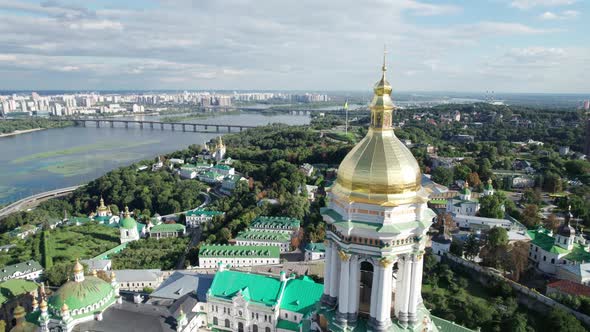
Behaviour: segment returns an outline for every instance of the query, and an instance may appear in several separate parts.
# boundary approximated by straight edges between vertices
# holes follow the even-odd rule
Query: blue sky
[[[0,0],[0,89],[262,89],[285,90],[367,90],[378,78],[383,45],[388,45],[389,80],[397,91],[549,92],[590,93],[588,86],[590,67],[590,0],[458,0],[454,1],[400,0],[220,0],[147,0],[143,1],[105,0],[68,1]]]

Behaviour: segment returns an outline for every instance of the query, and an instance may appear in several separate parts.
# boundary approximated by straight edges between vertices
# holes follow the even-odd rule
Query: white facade
[[[245,239],[241,240],[237,240],[237,245],[246,246],[275,246],[280,248],[280,252],[282,253],[284,252],[288,252],[290,248],[290,241],[284,242],[280,241],[266,240],[248,240]]]
[[[505,219],[499,219],[493,218],[479,217],[471,215],[464,215],[458,214],[453,216],[453,220],[458,227],[466,229],[490,229],[494,227],[501,227],[506,229],[510,229],[512,225],[512,221]]]
[[[199,268],[217,268],[219,263],[233,267],[244,267],[266,265],[275,265],[280,263],[280,257],[258,257],[254,256],[248,257],[234,257],[228,256],[226,257],[199,257]]]

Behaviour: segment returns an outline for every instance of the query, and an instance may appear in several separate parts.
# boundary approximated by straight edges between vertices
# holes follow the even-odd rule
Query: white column
[[[325,298],[329,297],[330,293],[331,277],[332,254],[332,250],[331,249],[332,245],[331,241],[327,240],[326,239],[325,244],[326,248],[324,274],[324,288],[323,297]]]
[[[331,279],[330,284],[330,297],[334,299],[338,297],[339,293],[340,275],[339,276],[341,266],[341,262],[338,251],[338,245],[333,242],[331,248],[332,253],[331,266],[330,265],[331,270],[330,275]]]
[[[375,318],[376,318],[376,309],[378,305],[377,303],[378,301],[378,294],[381,287],[380,273],[378,273],[378,263],[373,264],[373,272],[372,285],[370,303],[370,317]]]
[[[408,314],[411,322],[415,322],[417,318],[417,308],[421,301],[421,289],[423,266],[423,260],[422,253],[417,253],[419,254],[414,255],[413,259],[412,286],[412,291],[409,300],[409,305]]]
[[[360,275],[359,260],[357,255],[352,255],[349,261],[349,269],[350,273],[349,280],[349,287],[350,291],[349,295],[348,308],[349,317],[356,317],[358,311],[359,297],[360,279]]]
[[[379,291],[379,298],[377,312],[377,321],[380,326],[390,326],[391,297],[392,291],[392,269],[393,265],[392,262],[385,262],[379,267],[379,271],[381,275],[381,287]]]
[[[403,298],[404,282],[404,274],[406,266],[406,260],[402,258],[402,259],[398,260],[398,268],[396,284],[396,288],[394,306],[394,312],[395,316],[399,318],[399,314],[402,309]]]
[[[409,254],[405,256],[404,279],[402,286],[402,301],[400,307],[401,314],[399,318],[401,322],[407,322],[407,317],[409,305],[409,301],[411,286],[411,276],[413,268],[412,260]]]
[[[338,311],[341,316],[346,319],[348,311],[348,302],[350,289],[349,284],[350,268],[350,255],[343,254],[341,258],[341,262],[340,281],[338,299]]]

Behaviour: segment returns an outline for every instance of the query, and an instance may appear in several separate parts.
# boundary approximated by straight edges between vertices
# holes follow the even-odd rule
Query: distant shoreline
[[[14,136],[16,135],[28,133],[38,131],[46,129],[44,128],[32,128],[34,129],[22,130],[16,130],[10,133],[0,134],[0,138],[5,137]]]

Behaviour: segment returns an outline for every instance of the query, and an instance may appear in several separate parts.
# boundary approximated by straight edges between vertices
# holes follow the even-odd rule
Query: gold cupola
[[[371,114],[370,125],[367,135],[348,153],[340,165],[336,182],[332,188],[332,192],[335,198],[355,202],[393,206],[422,200],[421,195],[417,194],[421,187],[421,173],[419,165],[412,154],[395,135],[392,123],[393,112],[395,108],[391,96],[392,88],[386,78],[386,67],[384,54],[381,79],[374,85],[374,96],[370,105]]]

